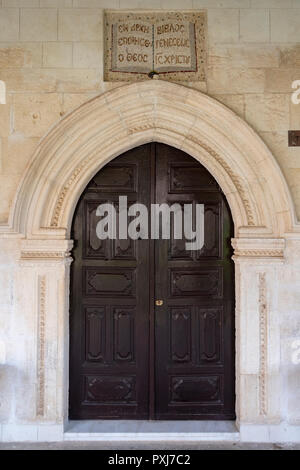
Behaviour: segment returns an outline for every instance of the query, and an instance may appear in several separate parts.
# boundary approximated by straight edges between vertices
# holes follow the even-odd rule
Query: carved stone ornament
[[[21,248],[20,260],[24,262],[61,261],[70,259],[70,252],[73,246],[73,242],[69,240],[23,240]]]
[[[268,258],[280,260],[284,260],[285,239],[266,239],[262,238],[254,239],[245,239],[241,238],[232,240],[232,245],[234,248],[234,259],[249,258]]]
[[[45,407],[45,328],[46,306],[46,277],[43,275],[38,277],[38,335],[37,340],[38,344],[37,357],[37,417],[44,417]]]
[[[260,273],[259,276],[259,411],[260,415],[267,415],[267,383],[266,379],[267,375],[267,325],[268,324],[267,317],[268,307],[267,309],[266,277],[266,273]]]
[[[104,19],[105,28],[104,79],[108,81],[137,81],[159,77],[164,80],[185,81],[205,81],[206,75],[206,11],[166,11],[162,12],[144,11],[137,12],[125,11],[118,12],[106,11]]]

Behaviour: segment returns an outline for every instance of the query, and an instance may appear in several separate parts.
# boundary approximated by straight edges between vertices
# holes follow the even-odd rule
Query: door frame
[[[300,224],[296,222],[295,211],[285,179],[274,158],[260,138],[250,127],[230,110],[215,100],[195,90],[158,80],[150,80],[120,87],[93,99],[63,119],[40,143],[22,180],[13,206],[8,224],[0,227],[4,249],[13,253],[20,280],[17,286],[18,309],[25,315],[35,312],[36,328],[26,330],[26,338],[32,338],[32,349],[31,374],[36,377],[30,386],[36,405],[31,419],[36,423],[48,423],[59,427],[68,421],[68,356],[69,274],[71,242],[69,235],[74,209],[82,191],[93,175],[110,160],[131,148],[155,140],[181,149],[201,162],[215,178],[225,193],[232,213],[235,227],[235,237],[232,242],[234,248],[236,301],[236,413],[239,426],[260,425],[280,421],[283,410],[273,396],[280,397],[280,358],[276,359],[275,367],[270,358],[278,357],[279,325],[272,312],[279,310],[277,296],[279,273],[294,260],[286,254],[298,252],[300,243]],[[49,351],[46,344],[53,345]]]

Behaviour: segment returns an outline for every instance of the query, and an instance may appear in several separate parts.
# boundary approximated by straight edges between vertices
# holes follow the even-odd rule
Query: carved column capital
[[[62,262],[71,262],[70,252],[73,246],[73,240],[40,240],[34,239],[32,240],[23,240],[21,244],[21,248],[20,261],[25,262]]]
[[[234,249],[234,254],[233,259],[237,261],[256,259],[267,260],[283,261],[284,259],[285,239],[281,238],[232,238],[232,245]]]

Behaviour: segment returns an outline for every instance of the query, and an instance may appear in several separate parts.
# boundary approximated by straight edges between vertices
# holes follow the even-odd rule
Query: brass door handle
[[[163,300],[156,300],[155,303],[156,306],[162,306],[163,304]]]

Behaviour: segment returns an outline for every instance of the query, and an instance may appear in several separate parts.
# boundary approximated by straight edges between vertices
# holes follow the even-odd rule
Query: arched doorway
[[[232,218],[225,196],[213,176],[196,160],[182,151],[164,144],[152,143],[137,147],[114,159],[94,176],[83,192],[73,217],[72,236],[75,244],[71,272],[70,325],[70,419],[235,419],[234,369],[234,272],[231,243],[234,231]],[[136,239],[120,239],[117,232],[116,239],[100,240],[96,234],[98,205],[113,201],[118,213],[119,196],[126,196],[129,204],[142,203],[150,210],[150,204],[187,205],[204,204],[204,244],[199,249],[187,250],[184,235],[179,240],[174,237],[175,214],[170,215],[171,239],[150,239],[143,234]]]
[[[259,434],[271,439],[276,433],[276,439],[293,440],[297,431],[287,420],[287,412],[280,400],[287,362],[277,353],[283,345],[279,328],[286,313],[298,308],[297,295],[290,296],[291,305],[285,304],[286,286],[295,282],[295,268],[299,260],[300,226],[296,219],[293,203],[284,177],[273,156],[258,135],[241,119],[217,101],[198,91],[160,80],[149,80],[120,87],[98,96],[69,114],[41,140],[20,184],[11,212],[8,224],[0,225],[1,252],[10,261],[4,264],[5,273],[17,278],[14,298],[19,312],[33,321],[22,323],[22,335],[17,335],[17,341],[22,350],[11,362],[17,368],[24,368],[23,358],[28,356],[30,367],[30,388],[27,375],[19,379],[27,388],[32,404],[30,409],[22,399],[23,387],[19,386],[20,394],[19,405],[37,429],[49,424],[60,440],[68,424],[69,393],[69,271],[72,260],[70,254],[73,244],[70,234],[75,207],[88,182],[107,163],[128,150],[150,142],[160,142],[185,151],[206,168],[214,177],[222,189],[229,204],[234,223],[234,236],[232,243],[234,250],[235,276],[236,420],[242,439],[248,442]],[[17,441],[20,432],[29,433],[22,416],[22,424],[11,421]],[[20,317],[16,316],[16,324],[20,325]]]

